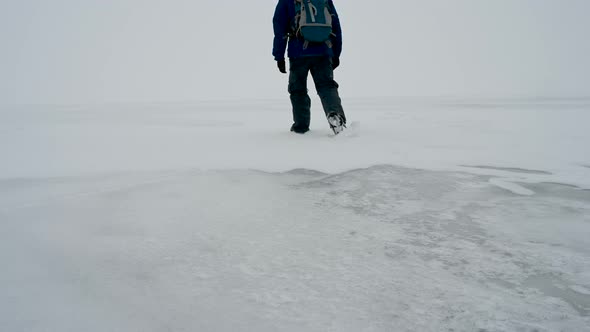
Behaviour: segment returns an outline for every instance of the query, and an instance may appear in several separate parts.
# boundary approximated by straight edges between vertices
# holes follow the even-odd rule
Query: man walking
[[[286,74],[285,52],[288,46],[289,68],[289,82],[288,89],[292,106],[293,118],[292,132],[303,134],[309,130],[311,101],[308,94],[307,83],[308,74],[311,73],[325,113],[329,124],[336,135],[346,127],[346,119],[338,92],[338,85],[334,79],[333,72],[339,65],[339,59],[342,48],[342,33],[339,19],[332,0],[279,0],[273,18],[274,35],[273,54],[280,72]]]

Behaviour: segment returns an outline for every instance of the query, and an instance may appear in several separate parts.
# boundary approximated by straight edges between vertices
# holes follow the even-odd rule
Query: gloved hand
[[[285,59],[280,59],[282,60],[277,60],[277,66],[280,72],[285,74],[286,73],[286,66]]]
[[[338,57],[333,57],[332,60],[332,68],[335,69],[340,65],[340,61]]]

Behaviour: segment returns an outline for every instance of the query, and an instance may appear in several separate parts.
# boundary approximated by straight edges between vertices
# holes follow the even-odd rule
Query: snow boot
[[[295,133],[302,134],[307,133],[305,132],[309,131],[309,128],[305,127],[300,127],[293,124],[291,127],[290,131]]]
[[[342,117],[339,114],[335,113],[330,113],[327,117],[329,124],[335,135],[337,135],[345,129],[346,127]]]

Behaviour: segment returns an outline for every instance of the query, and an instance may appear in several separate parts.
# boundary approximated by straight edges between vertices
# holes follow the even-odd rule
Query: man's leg
[[[310,70],[319,96],[321,100],[326,115],[334,113],[338,114],[342,119],[344,124],[346,124],[346,119],[338,91],[339,86],[334,79],[332,64],[330,57],[311,57],[312,62]]]
[[[310,113],[311,101],[309,95],[308,95],[307,82],[309,67],[307,59],[303,58],[290,60],[289,77],[289,84],[288,89],[292,106],[293,118],[294,123],[291,130],[300,133],[304,133],[309,130],[310,120]]]

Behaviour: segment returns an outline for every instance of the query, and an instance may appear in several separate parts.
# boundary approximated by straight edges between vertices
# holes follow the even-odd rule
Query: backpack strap
[[[291,25],[291,35],[290,37],[296,38],[300,36],[300,22],[302,13],[301,13],[303,5],[302,0],[294,0],[295,12],[296,12],[295,16]]]
[[[316,17],[318,13],[318,11],[317,7],[315,7],[311,1],[312,0],[307,0],[307,8],[309,8],[309,12],[308,14],[306,9],[306,14],[310,16],[312,23],[315,23],[316,21]]]

